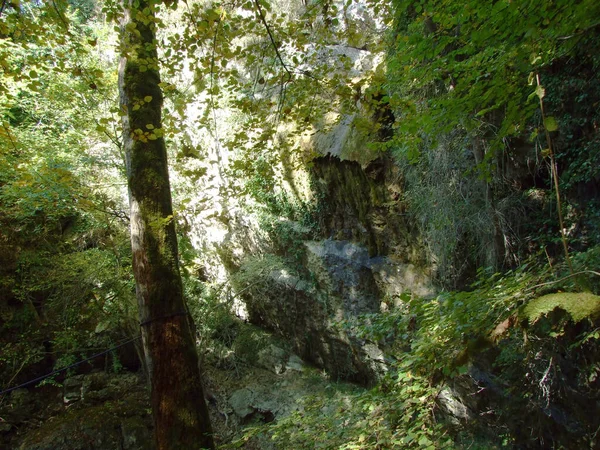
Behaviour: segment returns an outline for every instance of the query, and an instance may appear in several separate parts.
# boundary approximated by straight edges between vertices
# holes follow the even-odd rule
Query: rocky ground
[[[75,375],[67,378],[60,384],[15,390],[5,397],[0,405],[0,448],[30,450],[87,450],[91,449],[146,450],[152,448],[152,426],[148,390],[145,379],[141,374],[128,372],[114,373],[98,372]],[[240,437],[244,428],[271,422],[301,408],[303,398],[324,393],[334,386],[321,371],[305,365],[300,358],[272,344],[262,350],[257,357],[255,366],[241,365],[228,370],[208,367],[204,375],[206,394],[216,440],[220,446]],[[245,448],[269,448],[269,443],[254,439],[246,443]]]

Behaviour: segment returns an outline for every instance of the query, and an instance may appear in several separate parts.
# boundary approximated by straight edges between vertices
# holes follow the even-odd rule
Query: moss
[[[542,316],[552,311],[557,308],[564,310],[570,315],[574,322],[578,322],[586,318],[594,318],[600,315],[600,296],[589,293],[556,293],[543,296],[535,299],[528,303],[523,312],[526,318],[531,322],[535,322]]]
[[[135,421],[140,424],[138,434],[147,438],[144,442],[149,442],[151,423],[149,416],[147,394],[143,391],[136,391],[126,396],[123,400],[113,401],[108,401],[100,405],[88,407],[76,407],[67,411],[63,414],[46,420],[42,426],[27,435],[19,448],[31,450],[73,450],[115,448],[120,448],[119,443],[123,438],[122,421]],[[128,447],[133,449],[140,448],[149,448],[145,445]]]

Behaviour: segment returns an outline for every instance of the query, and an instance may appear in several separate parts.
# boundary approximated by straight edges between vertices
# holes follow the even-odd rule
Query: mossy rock
[[[558,308],[567,312],[574,322],[579,322],[587,318],[593,319],[600,316],[600,296],[589,293],[555,293],[536,298],[528,303],[523,310],[523,315],[530,323],[534,323],[541,317],[549,313]]]
[[[143,389],[139,389],[123,396],[122,400],[110,401],[94,406],[75,408],[76,403],[62,414],[48,419],[38,428],[27,433],[20,445],[18,450],[102,450],[106,449],[125,450],[144,450],[153,448],[152,435],[152,424],[147,393]]]

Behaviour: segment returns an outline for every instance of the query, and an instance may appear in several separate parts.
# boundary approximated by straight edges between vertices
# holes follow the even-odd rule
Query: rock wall
[[[323,237],[356,242],[367,247],[371,256],[391,256],[400,261],[413,263],[425,266],[426,258],[417,230],[407,213],[407,206],[403,196],[403,180],[399,169],[388,158],[380,157],[364,167],[353,161],[344,161],[334,156],[323,156],[312,161],[311,173],[315,195],[322,204],[320,221]]]
[[[357,337],[344,326],[344,321],[356,319],[363,315],[380,311],[387,301],[401,302],[400,295],[407,292],[416,292],[420,295],[430,295],[433,291],[426,274],[412,266],[397,263],[388,257],[370,257],[367,248],[348,241],[325,240],[304,242],[305,256],[301,272],[291,267],[264,268],[245,275],[236,289],[243,294],[251,323],[267,328],[288,339],[299,356],[318,367],[326,369],[333,378],[352,381],[367,385],[374,383],[386,370],[384,354],[377,344]]]
[[[415,227],[411,224],[402,195],[402,178],[395,165],[386,158],[379,158],[363,166],[353,161],[343,161],[335,156],[321,156],[312,161],[310,170],[311,184],[316,204],[311,221],[317,224],[318,233],[294,233],[294,253],[292,257],[284,246],[262,246],[264,250],[239,263],[239,271],[233,270],[234,288],[245,304],[250,322],[273,331],[289,340],[297,355],[316,366],[326,369],[333,378],[352,381],[367,385],[374,383],[386,369],[384,354],[375,342],[368,342],[353,335],[343,324],[400,302],[403,295],[431,296],[434,292],[424,251]],[[302,224],[290,222],[288,228],[302,228]],[[244,229],[236,231],[243,237]]]

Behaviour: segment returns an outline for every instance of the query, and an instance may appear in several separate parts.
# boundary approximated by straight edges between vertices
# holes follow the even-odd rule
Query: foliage
[[[544,315],[558,308],[567,312],[575,323],[587,318],[593,318],[600,313],[600,298],[590,293],[557,293],[543,296],[530,301],[524,311],[524,315],[529,321],[534,322]]]
[[[510,136],[518,136],[537,107],[530,94],[536,90],[527,83],[531,73],[538,72],[566,54],[593,32],[598,5],[592,1],[581,2],[576,5],[566,1],[550,3],[543,0],[532,2],[514,2],[502,1],[491,4],[476,2],[461,3],[443,0],[421,2],[395,1],[396,19],[394,54],[389,68],[393,82],[398,84],[396,103],[401,109],[400,133],[407,137],[403,141],[409,155],[417,156],[419,150],[418,143],[425,135],[432,139],[441,132],[460,127],[468,132],[482,129],[486,132],[493,130],[493,147],[502,148],[502,139]],[[502,116],[494,115],[493,111],[500,111]]]
[[[387,68],[387,87],[395,118],[395,135],[389,146],[407,175],[407,197],[411,202],[411,211],[422,224],[441,283],[448,287],[461,286],[455,281],[473,277],[475,268],[481,266],[512,267],[533,250],[546,247],[551,255],[557,250],[558,228],[550,193],[543,193],[549,200],[542,202],[521,195],[522,188],[532,186],[539,192],[551,187],[545,130],[556,143],[562,189],[567,189],[567,228],[571,227],[571,240],[593,245],[595,200],[589,194],[596,182],[596,159],[593,105],[597,102],[597,59],[593,50],[600,42],[594,14],[599,6],[593,2],[516,2],[502,1],[493,3],[440,1],[407,2],[393,1],[395,17]],[[549,127],[541,123],[538,97],[545,97],[548,120]],[[536,74],[541,77],[542,86],[535,86]],[[523,238],[536,247],[524,245]]]
[[[589,355],[597,348],[598,330],[592,326],[577,327],[567,316],[564,320],[549,315],[525,332],[512,318],[535,304],[533,287],[552,276],[550,271],[532,260],[517,270],[503,274],[480,271],[479,277],[469,291],[446,293],[429,300],[405,295],[400,306],[385,313],[369,314],[346,324],[358,338],[377,343],[386,349],[390,366],[388,374],[374,389],[348,391],[332,384],[329,396],[303,399],[297,412],[270,425],[246,429],[243,437],[231,445],[236,447],[258,436],[271,441],[276,448],[402,448],[460,448],[478,443],[482,449],[524,444],[519,431],[526,422],[536,442],[541,443],[550,436],[561,443],[578,442],[583,446],[589,444],[594,428],[577,431],[574,424],[565,426],[555,414],[571,414],[571,420],[583,420],[578,406],[570,406],[568,392],[578,396],[592,395],[588,408],[597,396],[592,394],[598,373],[597,357],[584,362],[582,351]],[[494,417],[457,424],[450,421],[440,405],[439,394],[446,383],[455,380],[473,380],[483,371],[487,371],[488,384],[472,387],[481,391],[467,393],[497,409]],[[503,341],[497,348],[497,340]]]
[[[261,349],[265,348],[273,339],[268,333],[261,329],[245,322],[231,313],[235,306],[236,299],[232,297],[230,292],[224,292],[226,286],[200,282],[192,277],[184,277],[184,284],[185,293],[196,328],[198,343],[198,351],[204,359],[204,363],[226,370],[233,370],[238,374],[251,365],[256,362],[256,357]],[[240,303],[237,299],[238,308]]]
[[[290,174],[310,161],[301,144],[354,115],[353,126],[373,142],[351,150],[367,160],[385,148],[393,152],[407,185],[405,199],[424,232],[441,285],[463,285],[479,267],[514,267],[502,273],[482,268],[472,286],[426,299],[403,296],[397,308],[344,323],[352,335],[387,349],[389,375],[373,390],[332,391],[327,398],[305,398],[298,413],[251,433],[266,433],[279,448],[450,448],[457,429],[469,437],[472,430],[447,423],[437,395],[446,381],[472,379],[474,366],[490,375],[491,401],[498,414],[486,423],[497,435],[491,445],[533,445],[517,429],[527,425],[536,444],[570,441],[560,414],[570,413],[577,420],[595,405],[600,371],[597,322],[573,300],[598,299],[593,293],[571,294],[582,281],[573,277],[554,283],[564,269],[552,259],[557,237],[543,135],[548,131],[556,144],[561,186],[567,193],[567,221],[574,246],[582,251],[572,257],[576,270],[598,270],[600,207],[597,200],[599,144],[598,133],[599,3],[591,0],[464,2],[446,0],[392,1],[393,17],[388,2],[270,1],[165,1],[156,22],[166,107],[163,133],[173,148],[181,210],[196,214],[206,210],[232,230],[226,215],[234,210],[257,213],[271,240],[272,253],[248,258],[231,280],[239,296],[251,291],[258,300],[267,292],[271,272],[282,271],[300,279],[304,240],[317,237],[324,204],[294,189]],[[5,2],[0,9],[0,226],[0,340],[0,380],[3,385],[23,380],[50,366],[63,366],[97,348],[105,348],[123,333],[138,334],[121,181],[120,111],[115,101],[115,31],[105,25],[122,14],[121,2],[74,2]],[[227,285],[203,283],[189,235],[184,237],[180,252],[186,293],[204,357],[222,368],[237,370],[248,365],[267,341],[267,334],[230,314],[238,299]],[[389,28],[387,64],[364,71],[351,60],[365,51],[381,52],[385,28]],[[577,447],[590,446],[592,430],[575,431]],[[536,97],[543,95],[550,115],[543,125]],[[597,295],[600,281],[590,277],[584,284]],[[158,136],[150,128],[139,133],[147,140]],[[525,256],[545,248],[544,260]],[[541,76],[543,88],[532,85],[535,73]],[[184,216],[176,213],[174,219],[189,228]],[[518,324],[523,313],[534,320]]]
[[[402,158],[397,161],[406,178],[406,191],[404,197],[411,215],[416,218],[424,235],[437,280],[442,286],[453,287],[460,286],[464,279],[472,276],[475,267],[495,267],[504,256],[494,243],[501,233],[508,248],[517,238],[511,226],[518,230],[518,220],[508,221],[514,218],[523,207],[511,192],[504,203],[492,204],[489,188],[485,181],[470,173],[474,163],[469,141],[465,134],[457,131],[437,139],[437,147],[431,147],[419,157],[419,163],[415,165]],[[511,260],[511,249],[507,248]],[[431,141],[426,145],[435,145]]]
[[[434,404],[436,390],[431,388],[427,380],[404,373],[383,382],[382,386],[371,391],[361,392],[333,392],[329,398],[309,398],[303,405],[302,412],[297,412],[273,425],[269,431],[272,441],[281,449],[292,445],[296,448],[335,448],[339,449],[380,448],[451,448],[451,439],[444,437],[439,425],[435,424],[431,409]]]
[[[95,130],[96,120],[115,91],[114,77],[105,73],[106,62],[95,35],[106,31],[97,23],[90,7],[83,16],[59,2],[46,3],[22,2],[19,8],[7,3],[2,5],[3,27],[0,43],[0,60],[2,67],[0,98],[0,243],[2,250],[0,277],[0,338],[6,348],[0,364],[0,379],[3,386],[37,376],[53,367],[60,367],[111,346],[125,335],[137,334],[128,248],[120,199],[113,196],[115,185],[114,158],[117,151],[108,151],[108,136]],[[79,5],[89,7],[85,1]]]

